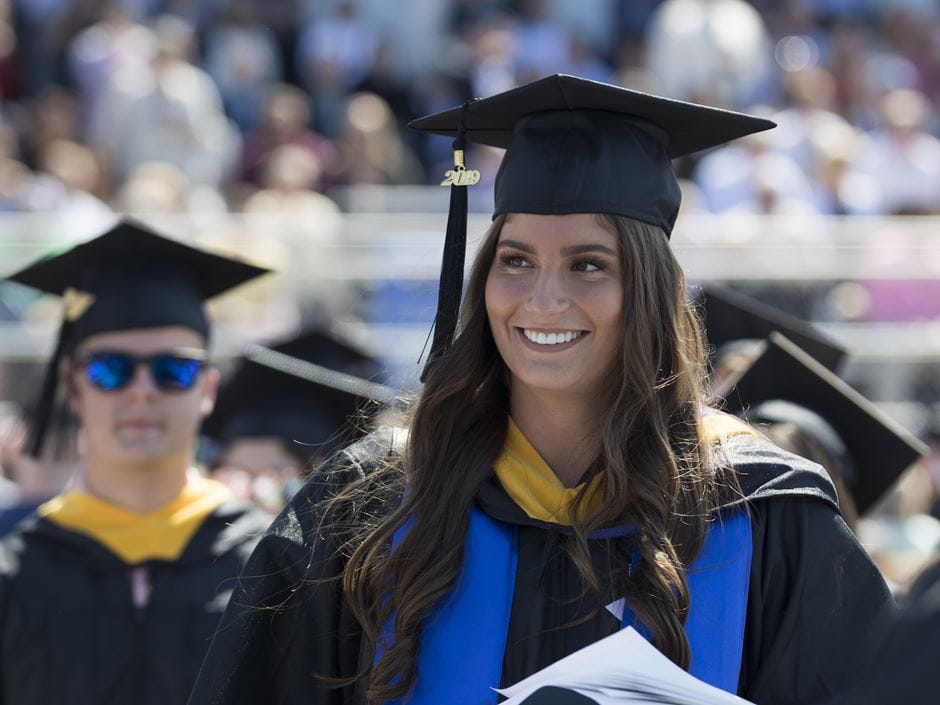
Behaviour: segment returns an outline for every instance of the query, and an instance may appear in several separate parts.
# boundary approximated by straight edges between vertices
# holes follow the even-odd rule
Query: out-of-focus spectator
[[[580,34],[575,33],[571,35],[568,42],[567,63],[564,69],[564,73],[579,76],[593,80],[605,82],[612,82],[614,78],[611,68],[593,49],[589,41]]]
[[[511,8],[511,0],[454,0],[451,4],[447,25],[452,32],[459,36],[468,34],[481,24],[491,19],[495,16],[506,16]]]
[[[180,168],[167,162],[154,161],[139,164],[130,173],[115,197],[115,206],[118,211],[128,213],[218,213],[227,211],[227,205],[221,193],[211,186],[205,185],[191,186]]]
[[[545,0],[519,0],[518,13],[512,28],[513,46],[513,58],[517,78],[520,83],[536,79],[548,74],[565,72],[568,65],[568,53],[569,35],[565,27],[551,16]]]
[[[387,103],[376,94],[360,93],[352,96],[346,105],[340,130],[341,176],[343,182],[349,184],[402,184],[423,182],[424,176],[420,163],[400,137],[394,117]]]
[[[19,63],[23,71],[22,82],[27,93],[37,93],[55,82],[56,66],[59,59],[56,47],[60,24],[68,13],[72,4],[70,0],[13,0],[13,7],[17,18]]]
[[[709,211],[717,213],[731,211],[774,214],[816,212],[816,202],[812,185],[796,161],[785,154],[773,150],[766,135],[758,133],[714,151],[702,158],[694,172],[694,180],[701,190]]]
[[[96,137],[112,156],[118,177],[125,178],[139,164],[150,161],[166,161],[180,168],[191,185],[205,184],[216,187],[229,179],[234,172],[240,148],[240,137],[236,129],[226,118],[218,91],[209,75],[190,61],[195,52],[193,28],[174,16],[161,16],[153,25],[159,49],[151,70],[139,76],[136,81],[116,83],[108,101],[107,119]]]
[[[336,135],[337,123],[345,95],[365,79],[374,63],[376,53],[380,45],[379,32],[362,16],[357,0],[341,0],[330,15],[315,17],[308,22],[299,35],[297,50],[297,73],[301,81],[317,101],[317,123],[328,136]]]
[[[875,212],[879,203],[879,187],[876,179],[853,168],[854,158],[865,138],[847,122],[840,122],[833,120],[821,125],[808,136],[812,158],[810,177],[815,183],[820,212],[828,214],[843,215],[850,213],[863,214]]]
[[[828,71],[812,65],[798,70],[787,71],[783,77],[784,99],[789,106],[775,113],[772,118],[779,126],[770,134],[774,148],[792,157],[805,172],[811,173],[814,161],[812,135],[831,124],[845,125],[846,121],[835,112],[836,86],[835,77]]]
[[[7,100],[18,97],[21,86],[21,80],[19,68],[16,61],[17,38],[14,26],[13,8],[10,0],[0,0],[0,99]]]
[[[412,104],[412,90],[406,78],[402,77],[396,69],[393,60],[393,50],[389,43],[382,42],[375,54],[373,63],[367,75],[355,88],[355,92],[367,92],[376,94],[388,103],[398,121],[400,128],[405,129],[408,121],[418,116]]]
[[[262,189],[247,198],[243,206],[243,212],[277,218],[303,218],[336,220],[340,210],[334,201],[318,191],[321,179],[321,168],[314,153],[298,145],[288,145],[278,147],[270,153],[264,163]]]
[[[885,127],[873,133],[857,154],[854,165],[860,172],[877,179],[879,186],[880,213],[932,213],[940,210],[940,140],[925,130],[930,114],[930,105],[921,93],[907,88],[889,92],[880,103]]]
[[[601,55],[608,56],[615,45],[619,28],[616,18],[618,10],[619,0],[579,0],[579,2],[569,2],[565,0],[548,0],[552,16],[566,27],[571,37],[575,37],[586,46]]]
[[[242,131],[253,129],[259,110],[272,85],[282,77],[281,58],[275,35],[258,20],[260,7],[252,0],[230,0],[220,24],[210,28],[206,42],[205,68],[216,83],[225,105],[227,113]]]
[[[744,0],[667,0],[660,5],[649,24],[647,63],[657,82],[656,91],[671,97],[722,106],[742,108],[757,102],[770,79],[770,45],[765,26],[758,12]]]
[[[82,122],[93,140],[103,132],[113,129],[115,116],[108,113],[115,108],[110,103],[113,92],[133,90],[135,85],[149,83],[151,66],[157,51],[156,38],[151,30],[137,21],[122,2],[108,2],[103,10],[101,19],[78,34],[67,46],[69,77],[76,88],[83,115]],[[53,107],[63,110],[62,100],[53,92]]]
[[[514,48],[514,39],[509,16],[497,16],[475,28],[470,38],[472,55],[468,72],[472,96],[487,95],[507,90],[516,84]]]
[[[83,129],[76,100],[73,94],[62,86],[51,86],[32,100],[26,113],[30,128],[23,133],[23,159],[27,164],[38,165],[39,157],[49,143],[59,140],[82,141]]]
[[[32,181],[26,201],[29,210],[46,214],[54,214],[65,221],[74,223],[90,220],[93,229],[98,229],[112,217],[111,209],[95,194],[101,193],[101,171],[95,154],[86,146],[66,140],[57,140],[47,144],[40,156],[41,173]]]
[[[24,164],[14,159],[5,158],[0,161],[0,213],[16,212],[24,209],[23,199],[31,178],[31,172]]]
[[[243,144],[242,179],[258,184],[263,165],[273,150],[286,145],[298,146],[311,152],[319,162],[321,185],[331,185],[335,182],[339,156],[336,146],[325,137],[310,129],[311,117],[310,103],[305,93],[296,87],[285,84],[276,84],[270,88],[259,118],[257,128],[244,136]]]

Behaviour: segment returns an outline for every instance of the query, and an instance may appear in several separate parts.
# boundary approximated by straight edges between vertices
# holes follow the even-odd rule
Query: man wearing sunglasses
[[[193,465],[198,426],[213,409],[219,373],[206,364],[210,329],[203,301],[264,273],[262,269],[169,240],[127,219],[104,235],[18,272],[9,279],[64,297],[64,320],[30,428],[29,453],[48,461],[56,450],[46,437],[56,415],[67,408],[79,421],[80,471],[70,488],[43,505],[0,544],[0,704],[184,703],[234,582],[268,516],[233,500],[227,488],[198,474]]]

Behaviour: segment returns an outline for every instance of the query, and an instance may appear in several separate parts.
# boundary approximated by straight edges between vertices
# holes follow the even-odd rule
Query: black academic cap
[[[703,317],[706,336],[709,343],[716,351],[731,343],[746,340],[762,340],[775,331],[782,334],[831,371],[837,372],[846,355],[846,350],[809,323],[745,294],[726,287],[710,285],[703,288],[696,300]]]
[[[766,403],[777,400],[807,409],[820,417],[837,433],[854,465],[855,485],[851,490],[860,514],[870,508],[898,478],[900,474],[926,451],[924,444],[894,421],[838,377],[781,334],[773,332],[766,341],[764,351],[737,380],[725,401],[729,411],[743,415],[762,405],[767,413],[756,421],[790,421],[813,435],[814,425],[801,424],[801,416],[797,414],[775,413]]]
[[[578,77],[556,74],[466,105],[411,121],[410,128],[455,137],[462,131],[467,141],[508,149],[496,180],[496,214],[510,212],[551,214],[604,212],[622,214],[661,226],[669,234],[674,223],[680,198],[670,160],[776,126],[773,122],[753,116],[657,96]]]
[[[264,268],[202,250],[162,236],[146,226],[129,218],[125,218],[104,234],[61,253],[46,257],[11,275],[8,279],[64,298],[65,312],[55,349],[47,368],[46,376],[32,431],[31,452],[38,456],[54,405],[58,359],[90,335],[106,332],[175,325],[186,326],[208,338],[209,328],[203,301],[267,272]]]
[[[658,226],[669,236],[675,223],[681,196],[671,159],[775,126],[770,120],[666,98],[572,76],[553,75],[487,98],[471,101],[459,107],[412,121],[409,126],[417,130],[455,137],[455,169],[449,180],[452,190],[434,335],[429,364],[448,348],[456,328],[462,284],[466,230],[466,187],[479,180],[479,174],[465,169],[462,154],[466,140],[507,149],[495,181],[495,215],[512,212],[539,214],[603,213],[623,215]]]
[[[40,260],[7,278],[53,295],[66,296],[66,319],[73,324],[70,336],[72,345],[93,334],[111,331],[172,325],[186,325],[205,335],[208,331],[203,302],[269,270],[236,259],[211,253],[162,236],[141,223],[125,218],[104,234],[61,253]]]
[[[331,452],[339,443],[350,440],[343,432],[348,419],[356,413],[363,399],[263,365],[244,358],[223,385],[216,401],[214,413],[203,424],[203,434],[222,446],[240,438],[274,437],[284,439],[286,449],[304,463],[316,452]],[[272,347],[274,351],[336,371],[362,378],[375,376],[376,362],[355,346],[326,331],[314,329]]]

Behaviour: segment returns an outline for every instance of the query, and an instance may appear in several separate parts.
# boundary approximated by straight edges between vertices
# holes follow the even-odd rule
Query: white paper
[[[539,688],[546,686],[566,687],[579,691],[603,705],[638,703],[662,703],[670,705],[753,705],[746,700],[698,680],[674,664],[641,636],[631,626],[586,647],[556,662],[510,687],[497,691],[508,698],[502,705],[517,705]]]
[[[616,618],[618,622],[622,622],[626,604],[625,598],[621,598],[605,606],[606,610]]]

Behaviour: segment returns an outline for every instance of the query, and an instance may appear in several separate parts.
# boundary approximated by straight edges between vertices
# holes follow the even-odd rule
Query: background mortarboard
[[[806,352],[815,360],[833,372],[837,372],[846,355],[845,349],[807,322],[744,294],[725,287],[711,285],[703,287],[701,295],[697,299],[704,321],[705,332],[708,343],[717,350],[730,343],[743,340],[763,340],[776,330]]]
[[[181,324],[206,333],[203,302],[264,273],[269,270],[232,258],[208,252],[161,235],[141,223],[125,218],[106,233],[54,256],[43,258],[7,278],[50,294],[62,296],[71,290],[81,296],[89,293],[95,299],[81,316],[71,319],[71,345],[94,333]]]
[[[581,78],[556,74],[487,98],[471,101],[463,106],[414,120],[408,125],[416,130],[455,137],[455,163],[461,164],[465,141],[508,148],[495,181],[495,213],[544,214],[606,213],[626,216],[658,226],[669,236],[675,221],[681,196],[670,159],[773,127],[772,121],[743,114],[665,98]],[[434,336],[428,366],[448,349],[456,329],[462,288],[466,234],[466,185],[452,185],[451,203],[446,234]]]
[[[53,354],[47,366],[45,379],[30,431],[29,450],[35,457],[39,456],[55,402],[59,361],[63,354],[91,335],[113,331],[180,325],[188,327],[207,337],[209,327],[204,308],[204,301],[269,271],[236,259],[211,253],[162,236],[139,222],[125,218],[106,233],[56,255],[43,258],[12,275],[7,279],[65,298],[65,313]]]
[[[763,402],[783,400],[806,408],[822,417],[840,437],[853,461],[857,477],[852,492],[860,514],[870,508],[898,478],[901,473],[924,453],[926,448],[919,440],[888,417],[846,383],[781,334],[773,332],[767,340],[765,350],[737,380],[725,399],[727,411],[741,414]]]
[[[329,452],[340,443],[351,440],[347,432],[353,431],[346,421],[358,411],[363,399],[271,368],[244,358],[222,386],[213,413],[203,424],[203,433],[221,446],[240,437],[276,437],[284,440],[288,451],[304,462],[316,453]],[[310,330],[292,339],[273,346],[273,350],[298,359],[315,363],[329,369],[362,378],[373,377],[376,371],[376,361],[353,346],[322,330]]]

